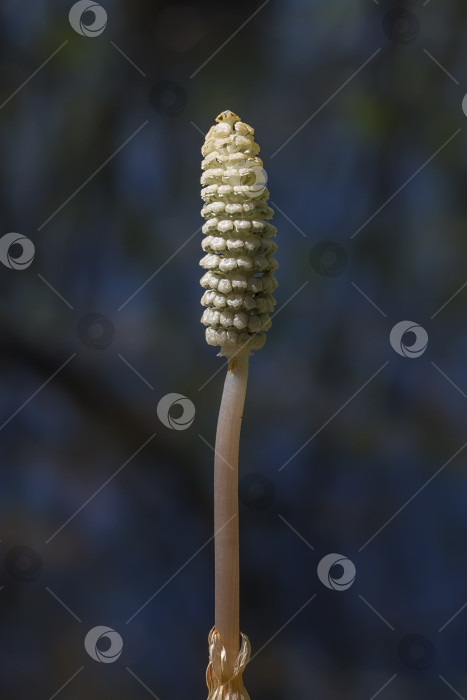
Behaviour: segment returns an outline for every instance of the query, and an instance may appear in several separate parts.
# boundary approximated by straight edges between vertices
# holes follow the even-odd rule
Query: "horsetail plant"
[[[216,437],[214,467],[215,623],[209,635],[209,663],[206,676],[209,693],[208,700],[250,700],[243,684],[242,675],[250,655],[250,644],[247,636],[239,632],[239,535],[238,512],[238,458],[240,431],[247,384],[249,356],[265,344],[265,332],[271,325],[269,314],[274,310],[275,301],[272,294],[277,284],[274,273],[278,266],[273,256],[278,247],[272,239],[277,229],[267,221],[274,213],[267,203],[268,193],[262,160],[257,155],[260,149],[254,139],[254,130],[227,109],[216,118],[217,123],[209,130],[202,148],[202,199],[206,202],[201,212],[206,221],[202,229],[205,236],[201,245],[206,254],[199,263],[207,271],[200,281],[205,291],[200,302],[205,308],[201,320],[206,327],[206,340],[209,345],[220,347],[219,355],[228,359],[228,366],[219,414]]]

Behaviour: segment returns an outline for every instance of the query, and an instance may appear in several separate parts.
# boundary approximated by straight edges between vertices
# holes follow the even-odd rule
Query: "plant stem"
[[[216,438],[214,470],[214,514],[215,576],[215,625],[223,641],[226,652],[226,672],[231,674],[239,651],[239,545],[238,500],[238,458],[240,433],[248,375],[249,350],[244,349],[230,356],[219,413]]]

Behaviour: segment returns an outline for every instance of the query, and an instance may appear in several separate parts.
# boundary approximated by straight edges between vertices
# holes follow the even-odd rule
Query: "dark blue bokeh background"
[[[29,698],[176,700],[206,696],[207,635],[213,623],[212,450],[224,374],[223,362],[205,342],[201,317],[200,147],[218,112],[230,108],[255,128],[269,182],[278,233],[278,310],[264,348],[252,356],[240,454],[241,548],[241,628],[250,638],[254,655],[243,678],[252,700],[323,699],[439,700],[467,694],[466,412],[467,372],[466,294],[467,206],[466,116],[461,105],[467,89],[467,7],[461,1],[312,0],[184,3],[102,0],[108,24],[93,36],[82,35],[69,24],[70,0],[1,1],[0,8],[0,238],[15,231],[33,242],[36,256],[24,269],[13,269],[21,244],[0,263],[1,648],[0,689],[5,700]],[[123,639],[123,653],[116,663],[96,663],[84,650],[85,633],[99,624],[115,629]],[[158,401],[168,393],[180,393],[195,404],[195,422],[185,430],[170,430],[157,416]],[[355,564],[356,581],[344,591],[328,589],[316,574],[320,559],[337,552]],[[405,319],[426,330],[429,345],[417,358],[398,354],[388,341],[391,329]],[[399,349],[408,353],[417,337],[408,331]],[[330,571],[331,581],[343,574],[339,565]],[[89,9],[83,27],[92,25],[95,15]]]

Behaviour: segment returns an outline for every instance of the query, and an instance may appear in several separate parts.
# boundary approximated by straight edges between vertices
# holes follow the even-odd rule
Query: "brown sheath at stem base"
[[[249,641],[247,636],[241,633],[242,643],[237,657],[234,663],[227,663],[226,651],[221,637],[215,626],[210,631],[208,639],[210,659],[206,674],[206,680],[209,692],[208,700],[251,700],[243,684],[242,674],[249,659],[251,650]],[[233,667],[233,672],[228,672],[228,669]]]

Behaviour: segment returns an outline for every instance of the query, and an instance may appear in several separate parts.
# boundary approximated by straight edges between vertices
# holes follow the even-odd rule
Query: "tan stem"
[[[214,514],[215,576],[215,625],[223,641],[226,652],[226,672],[232,672],[240,647],[239,618],[239,539],[238,506],[238,460],[240,432],[248,375],[249,350],[244,350],[230,357],[219,414],[216,438],[214,472]]]

